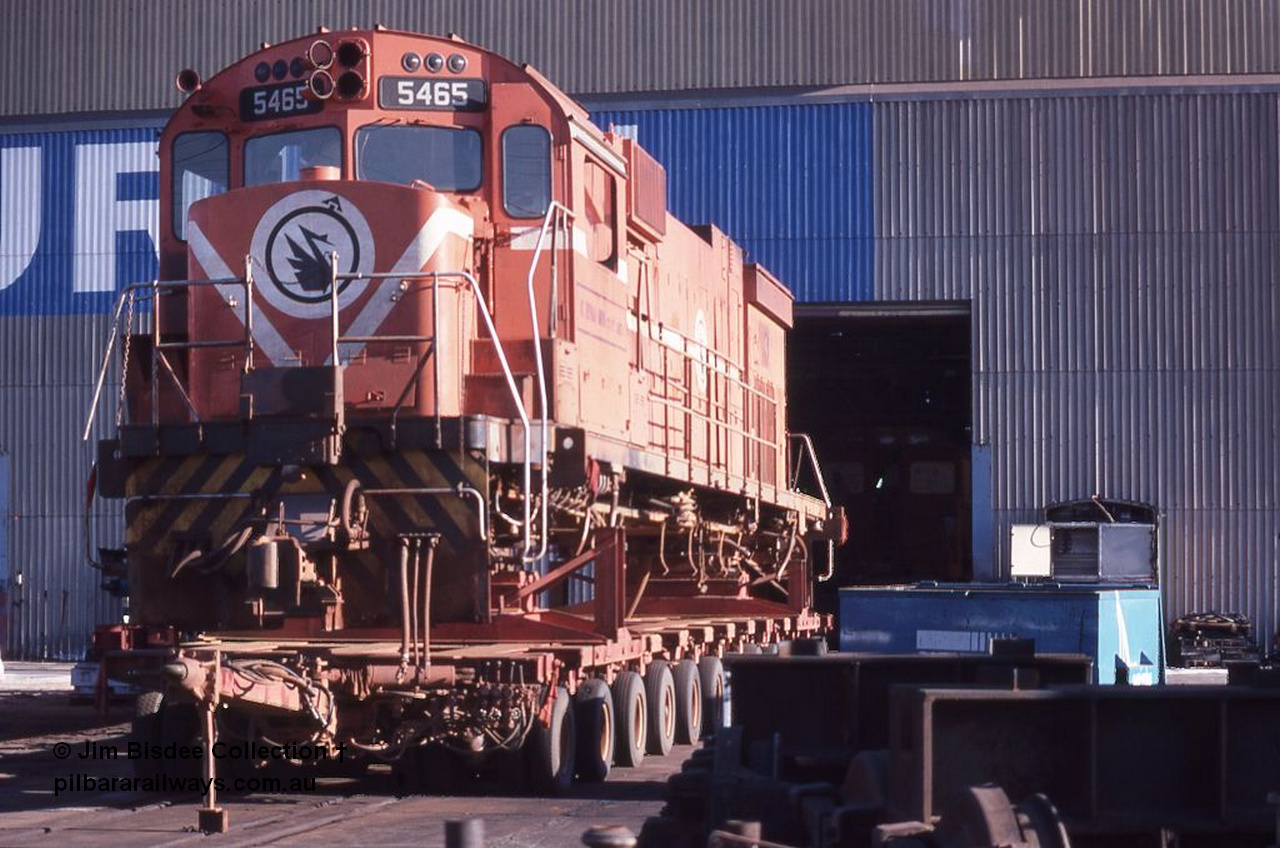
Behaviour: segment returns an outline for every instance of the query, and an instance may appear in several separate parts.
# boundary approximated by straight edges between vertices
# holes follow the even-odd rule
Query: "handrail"
[[[227,340],[160,343],[159,311],[154,305],[152,315],[152,342],[156,355],[152,357],[152,424],[158,424],[158,389],[159,367],[163,364],[181,394],[185,405],[195,421],[200,421],[193,405],[169,363],[163,357],[161,351],[168,349],[188,349],[239,346],[243,344],[246,351],[246,369],[252,366],[252,299],[253,285],[250,258],[246,256],[246,272],[244,278],[214,278],[198,280],[155,280],[130,284],[121,290],[113,314],[111,331],[101,364],[90,409],[82,435],[82,441],[87,441],[98,411],[112,352],[120,333],[120,317],[125,305],[135,306],[139,300],[148,300],[157,305],[161,291],[205,286],[240,285],[245,288],[246,332],[243,340]],[[127,373],[121,373],[121,381],[127,380]],[[126,336],[131,333],[132,327],[125,329]]]
[[[523,483],[526,494],[524,501],[524,551],[527,552],[531,546],[530,535],[531,530],[530,525],[531,518],[528,493],[531,489],[531,423],[494,324],[478,282],[471,273],[463,271],[454,272],[436,272],[431,275],[435,278],[449,278],[464,279],[470,284],[476,299],[479,310],[491,339],[517,412],[521,420],[523,435]]]
[[[824,520],[830,520],[832,504],[822,471],[813,446],[811,438],[808,434],[800,433],[791,433],[789,438],[800,443],[802,449],[807,455],[816,480],[817,480],[823,501],[827,509],[827,515]],[[834,576],[835,566],[835,542],[828,538],[827,545],[827,568],[825,573],[815,575],[818,582],[826,582]],[[790,480],[791,489],[795,490],[799,477],[799,461]],[[788,461],[790,457],[788,452]]]
[[[787,436],[800,444],[801,449],[798,453],[802,452],[806,453],[818,484],[823,502],[827,507],[831,506],[830,496],[810,436],[804,433],[792,433]],[[790,489],[795,490],[799,479],[800,465],[798,461],[792,472],[790,483]]]
[[[252,363],[252,278],[250,265],[246,256],[246,279],[218,278],[199,280],[175,280],[167,281],[155,280],[129,284],[120,291],[113,314],[110,334],[100,367],[89,412],[82,433],[82,441],[88,441],[101,401],[101,394],[110,365],[111,356],[120,333],[120,318],[126,304],[132,301],[135,306],[140,299],[157,302],[160,291],[193,287],[239,284],[246,288],[246,363]],[[157,346],[157,350],[166,349],[238,345],[238,341],[220,342],[172,343]],[[158,311],[152,310],[153,336],[158,336]],[[153,422],[158,414],[158,410],[153,402]],[[158,374],[153,373],[152,384],[154,388]],[[138,298],[140,292],[150,293],[144,298]],[[121,373],[121,381],[127,380],[127,374]],[[132,327],[125,329],[125,335],[129,335]],[[153,372],[159,364],[153,360]],[[188,409],[192,408],[188,400]]]
[[[116,339],[119,334],[119,321],[130,287],[127,287],[121,294],[117,301],[112,320],[112,324],[107,346],[103,356],[89,412],[82,435],[82,441],[88,441],[100,401],[101,393],[104,386],[106,374],[109,368],[111,355]]]
[[[367,497],[388,496],[451,495],[475,498],[477,503],[478,523],[478,531],[481,538],[487,538],[487,525],[485,511],[486,506],[484,496],[479,490],[463,483],[459,483],[453,487],[429,487],[360,489],[361,493]]]
[[[338,334],[336,286],[337,280],[374,279],[426,279],[437,281],[444,279],[462,280],[469,284],[476,300],[477,306],[495,350],[510,394],[521,423],[523,438],[523,487],[525,492],[523,521],[524,533],[522,557],[532,548],[531,535],[531,513],[528,495],[532,485],[531,462],[531,435],[532,425],[480,286],[473,275],[465,271],[440,271],[405,273],[365,273],[337,274],[336,254],[331,254],[331,302],[334,363],[339,366],[338,345],[344,343],[355,343],[355,339],[344,339]],[[437,379],[435,409],[439,408],[439,384]],[[436,326],[437,314],[433,314],[433,330]],[[437,360],[436,374],[438,379],[439,368]]]
[[[569,222],[570,228],[573,217],[573,212],[559,202],[552,201],[548,207],[541,225],[527,276],[527,292],[540,405],[540,458],[541,462],[539,511],[540,515],[540,543],[537,555],[529,558],[527,546],[521,557],[526,562],[537,562],[545,557],[548,549],[549,535],[547,464],[548,419],[546,379],[534,286],[534,278],[543,250],[546,234],[554,219],[555,230],[552,237],[552,263],[550,303],[554,309],[556,286],[555,260],[557,251],[555,240],[562,228],[562,222]],[[549,317],[549,330],[553,336],[556,316],[553,312]],[[525,497],[527,501],[531,494],[526,483]],[[527,469],[530,459],[526,453],[525,461]],[[569,237],[572,246],[572,233]]]
[[[337,305],[337,284],[339,280],[366,279],[400,279],[461,280],[470,286],[488,335],[494,346],[508,390],[521,423],[523,444],[524,528],[523,557],[533,548],[530,500],[527,494],[532,490],[532,424],[478,281],[470,272],[462,271],[395,273],[339,274],[336,252],[330,258],[331,337],[334,363],[340,367],[338,344],[358,342],[357,338],[345,339],[340,336]],[[252,329],[253,285],[250,257],[246,257],[246,272],[244,278],[168,281],[155,280],[127,285],[120,293],[113,315],[111,332],[100,368],[90,412],[81,439],[87,441],[97,414],[112,352],[120,333],[119,321],[127,302],[143,292],[154,304],[161,291],[199,286],[241,285],[245,290],[245,332],[246,364],[251,362],[253,343]],[[152,343],[158,355],[152,357],[152,423],[158,423],[158,381],[161,349],[229,346],[238,342],[215,342],[161,343],[158,315],[152,312]],[[540,346],[535,343],[543,408],[541,453],[543,460],[543,553],[534,559],[545,555],[547,519],[546,514],[546,452],[547,436],[545,377]],[[433,329],[438,330],[438,289],[433,285]],[[435,368],[438,419],[439,381],[438,352],[434,352]],[[189,411],[194,414],[194,408],[179,384]],[[177,377],[166,360],[163,364],[175,382]],[[539,330],[535,313],[533,318],[535,333]],[[433,333],[431,341],[434,348],[438,333]]]

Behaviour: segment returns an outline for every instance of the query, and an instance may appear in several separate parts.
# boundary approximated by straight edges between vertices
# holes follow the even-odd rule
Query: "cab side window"
[[[189,132],[177,136],[172,143],[172,188],[171,221],[174,232],[180,240],[186,241],[187,212],[194,202],[226,192],[228,187],[229,163],[229,144],[226,136],[220,132]]]
[[[502,134],[503,205],[508,215],[517,218],[539,218],[544,216],[551,203],[551,142],[549,133],[545,128],[533,125],[512,126]]]
[[[585,162],[584,175],[584,222],[587,228],[589,252],[592,259],[611,268],[615,262],[615,229],[616,187],[613,175],[602,165],[589,159]]]

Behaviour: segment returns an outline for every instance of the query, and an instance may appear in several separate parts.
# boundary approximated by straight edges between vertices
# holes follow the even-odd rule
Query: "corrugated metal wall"
[[[314,32],[319,24],[336,28],[382,24],[412,31],[458,34],[519,61],[532,62],[568,92],[591,93],[832,86],[874,83],[1280,72],[1280,5],[1268,0],[731,0],[449,0],[427,3],[416,0],[220,0],[9,0],[0,44],[13,72],[0,75],[0,115],[163,109],[179,104],[172,80],[178,68],[193,67],[208,75],[266,41],[277,42]]]
[[[876,106],[876,298],[891,300],[971,299],[974,324],[974,439],[992,446],[998,568],[1007,574],[1009,524],[1035,519],[1038,505],[1094,493],[1151,502],[1164,513],[1163,553],[1170,610],[1241,609],[1254,617],[1265,644],[1275,630],[1280,508],[1280,351],[1277,270],[1280,266],[1280,97],[1275,93],[1209,93],[881,103]]]
[[[1280,267],[1280,107],[1275,89],[1250,92],[1226,89],[1193,92],[896,99],[800,106],[598,112],[601,122],[636,126],[639,139],[668,164],[671,208],[687,220],[719,223],[807,299],[972,300],[974,320],[974,438],[991,448],[998,565],[1007,568],[1006,528],[1049,501],[1095,493],[1151,501],[1164,511],[1164,551],[1171,612],[1203,607],[1245,609],[1267,634],[1275,628],[1280,519],[1277,418],[1280,390],[1280,307],[1275,268]],[[115,615],[81,561],[78,526],[83,477],[92,457],[75,439],[112,290],[155,271],[149,231],[155,216],[153,130],[0,137],[0,316],[0,450],[12,454],[11,572],[25,575],[11,625],[29,654],[56,655],[76,650],[94,622]],[[1252,51],[1248,28],[1271,11],[1225,3],[1232,50]],[[1168,13],[1167,4],[1138,4],[1136,16]]]
[[[0,135],[0,452],[10,455],[10,514],[4,517],[8,529],[8,625],[0,638],[7,642],[6,655],[66,659],[80,656],[96,623],[118,620],[121,605],[99,589],[98,575],[84,561],[83,509],[87,476],[95,458],[96,442],[111,430],[116,381],[114,369],[106,391],[107,407],[88,443],[80,440],[109,326],[107,315],[117,289],[130,282],[153,278],[156,264],[153,234],[158,218],[154,128]],[[118,545],[123,528],[119,502],[98,503],[93,538],[98,544]]]
[[[715,223],[746,249],[750,261],[758,261],[788,283],[802,300],[869,299],[873,294],[872,110],[865,102],[819,106],[783,106],[654,111],[599,111],[592,118],[605,129],[612,125],[631,134],[668,167],[668,202],[672,213],[687,223]]]
[[[11,490],[9,525],[9,619],[6,657],[77,659],[83,655],[95,623],[118,621],[122,606],[99,588],[98,574],[87,564],[84,555],[83,508],[88,472],[95,458],[96,440],[108,436],[111,414],[101,417],[89,443],[80,440],[109,320],[101,315],[0,318],[0,335],[6,367],[0,370],[0,451],[10,454]],[[118,501],[96,503],[92,537],[99,545],[118,546],[124,519]]]
[[[669,203],[686,220],[715,222],[749,247],[805,300],[972,301],[975,441],[990,447],[997,569],[1007,575],[1009,524],[1034,520],[1045,503],[1095,494],[1152,502],[1164,513],[1163,552],[1169,613],[1205,608],[1244,610],[1255,619],[1265,644],[1276,627],[1280,537],[1280,309],[1280,95],[1223,90],[1194,94],[1128,93],[948,99],[921,98],[794,108],[662,110],[596,113],[600,121],[629,124],[670,170]],[[850,204],[848,193],[864,191],[864,154],[872,150],[873,240],[846,262],[841,242],[851,235],[862,246],[861,201]],[[777,262],[768,255],[772,243],[754,241],[776,214],[797,224]],[[870,109],[871,144],[840,127],[861,126]],[[772,193],[758,199],[742,185],[772,186]]]

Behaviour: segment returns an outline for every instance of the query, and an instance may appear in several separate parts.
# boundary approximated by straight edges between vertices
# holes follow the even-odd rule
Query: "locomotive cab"
[[[162,266],[166,279],[252,279],[253,287],[225,285],[168,292],[162,332],[192,346],[167,357],[183,382],[164,380],[154,393],[159,410],[133,409],[133,419],[222,421],[287,412],[291,397],[305,398],[295,417],[316,415],[315,394],[342,396],[329,404],[338,417],[393,413],[398,417],[462,415],[465,375],[478,348],[467,280],[491,273],[476,244],[498,228],[541,223],[553,200],[552,107],[511,64],[466,44],[379,32],[327,35],[276,46],[229,68],[196,90],[161,138],[162,192],[170,207],[163,233]],[[513,309],[497,310],[491,274],[481,290],[506,335],[520,332]],[[473,404],[472,412],[511,411],[500,402]],[[286,379],[306,387],[289,394],[279,386]],[[129,395],[145,403],[151,393],[141,386]],[[303,381],[296,369],[322,369]],[[240,348],[217,341],[246,337]]]

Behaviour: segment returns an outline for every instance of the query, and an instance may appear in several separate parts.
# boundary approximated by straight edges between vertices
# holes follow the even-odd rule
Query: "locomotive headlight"
[[[402,66],[404,70],[411,73],[415,72],[421,67],[422,61],[418,54],[409,51],[402,56]]]
[[[333,64],[334,52],[332,47],[327,41],[321,40],[317,40],[310,45],[307,52],[307,57],[313,67],[322,70],[329,68]]]
[[[344,41],[338,47],[336,53],[336,59],[339,65],[346,68],[354,68],[362,61],[365,56],[365,50],[362,44],[357,41]]]
[[[340,75],[336,82],[336,92],[341,99],[357,99],[363,96],[365,85],[364,76],[354,71],[347,71]]]
[[[462,73],[467,68],[467,60],[463,55],[455,53],[449,56],[448,63],[449,70],[453,73],[458,74]]]
[[[425,56],[424,60],[427,70],[433,73],[437,73],[443,69],[444,65],[444,59],[442,55],[437,53],[430,53]]]

